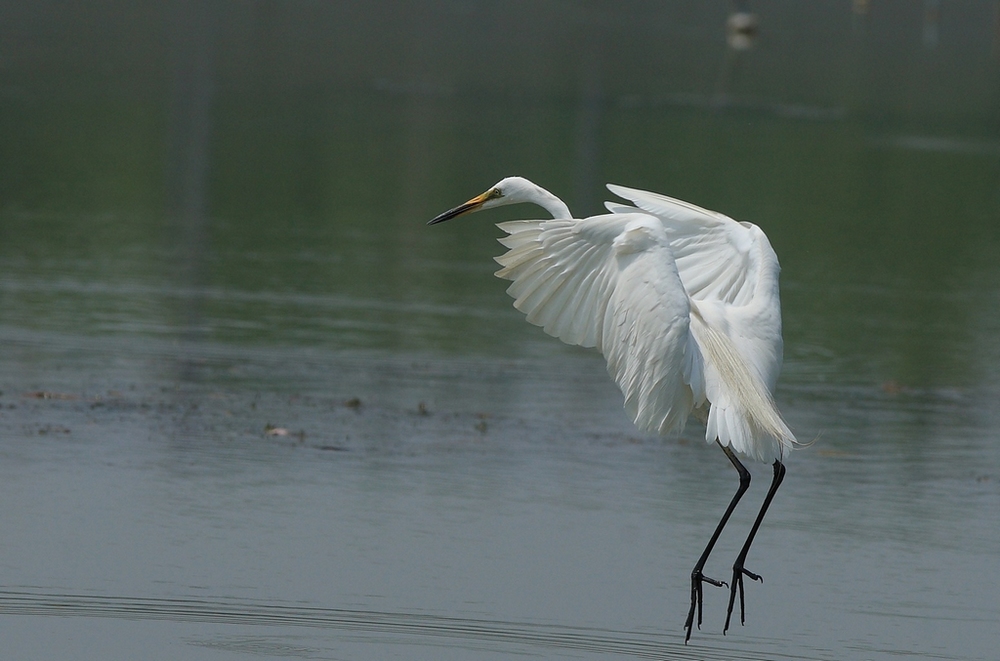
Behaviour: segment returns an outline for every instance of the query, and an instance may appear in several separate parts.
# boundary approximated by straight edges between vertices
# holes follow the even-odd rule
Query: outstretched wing
[[[751,266],[753,237],[749,228],[720,213],[702,208],[684,201],[655,193],[608,184],[610,191],[630,201],[640,209],[658,217],[664,225],[682,282],[690,296],[696,300],[713,300],[735,305],[746,305],[752,297],[755,283],[751,281],[755,270]],[[613,203],[605,203],[612,212],[627,212],[630,207]]]
[[[497,225],[509,235],[499,241],[510,250],[495,260],[503,267],[495,274],[512,282],[507,291],[515,299],[514,306],[527,315],[527,320],[569,344],[598,348],[607,360],[608,371],[625,396],[625,407],[639,429],[660,434],[682,428],[693,406],[692,381],[701,382],[701,360],[690,330],[690,304],[673,257],[667,232],[657,219],[640,212],[597,216],[582,220],[535,220],[507,222]]]
[[[738,451],[761,460],[784,456],[796,439],[780,416],[771,396],[780,367],[782,349],[780,307],[777,285],[778,261],[762,231],[748,223],[739,223],[724,215],[683,201],[654,193],[609,184],[608,189],[661,220],[670,242],[680,277],[692,300],[692,333],[704,358],[705,396],[711,404],[706,426],[706,438],[710,441],[716,438]],[[608,202],[608,209],[625,212],[629,207]]]

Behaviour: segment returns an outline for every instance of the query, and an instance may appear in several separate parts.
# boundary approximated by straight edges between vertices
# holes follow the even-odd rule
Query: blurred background
[[[755,22],[737,49],[727,43],[727,20],[739,7],[726,2],[456,2],[24,3],[5,6],[0,31],[0,253],[6,281],[71,273],[80,281],[311,293],[403,303],[463,302],[497,290],[485,273],[496,245],[480,219],[431,233],[421,222],[512,173],[527,176],[561,196],[580,217],[601,211],[606,181],[664,192],[762,225],[783,262],[790,353],[821,346],[848,362],[871,350],[849,370],[876,370],[865,378],[924,384],[941,379],[969,385],[988,375],[975,331],[996,326],[996,306],[966,304],[995,291],[1000,154],[1000,10],[994,2],[759,2],[747,6]],[[145,310],[129,310],[128,332],[204,332],[270,341],[306,331],[300,319],[261,319],[259,305],[216,309],[227,301],[166,301],[144,298]],[[479,347],[484,324],[457,324],[449,319],[333,333],[319,327],[311,340],[330,346]],[[71,305],[80,329],[109,324],[69,292],[52,308],[25,307],[9,284],[3,291],[3,322],[52,327]],[[445,277],[436,262],[483,265],[474,278]],[[897,324],[877,331],[866,324],[892,306]],[[363,305],[325,317],[388,314]],[[880,298],[881,287],[898,287],[898,297]],[[945,291],[968,295],[959,301],[934,296]],[[535,211],[506,209],[497,220]]]
[[[428,229],[424,222],[512,174],[525,176],[565,199],[578,217],[601,212],[606,181],[661,192],[760,225],[781,260],[786,361],[777,400],[800,439],[819,442],[796,455],[758,543],[767,585],[750,587],[748,628],[720,637],[722,601],[708,604],[701,653],[727,658],[881,658],[901,654],[984,659],[994,652],[998,559],[1000,348],[1000,4],[994,0],[509,1],[480,0],[60,2],[45,0],[0,6],[0,484],[0,588],[0,627],[24,659],[64,655],[98,615],[107,629],[91,647],[94,658],[125,658],[132,644],[180,655],[460,658],[517,654],[686,657],[680,641],[689,570],[736,483],[727,464],[694,424],[679,439],[645,439],[631,428],[599,355],[559,344],[522,320],[493,276],[497,221],[536,216],[538,209],[511,207]],[[285,602],[343,611],[305,633],[278,617]],[[458,618],[466,633],[440,634],[424,616]],[[132,616],[162,623],[175,610],[195,624],[137,628]],[[368,626],[373,612],[393,614],[374,634],[342,632]],[[245,618],[245,632],[225,623],[230,610]],[[532,626],[560,627],[556,645]],[[719,575],[743,532],[720,555]],[[194,594],[215,605],[194,609]]]

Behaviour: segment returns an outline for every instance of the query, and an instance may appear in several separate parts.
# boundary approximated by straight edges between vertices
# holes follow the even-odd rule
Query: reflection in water
[[[216,5],[209,3],[185,2],[173,5],[172,28],[173,63],[167,155],[165,160],[167,200],[167,213],[171,220],[174,268],[171,275],[193,292],[206,281],[208,237],[208,180],[211,157],[210,146],[212,135],[212,107],[215,93],[216,43],[218,27]],[[203,326],[203,301],[197,296],[185,298],[178,310],[183,319],[187,339],[191,341]],[[191,364],[180,360],[178,367],[181,380],[191,380],[194,375]]]

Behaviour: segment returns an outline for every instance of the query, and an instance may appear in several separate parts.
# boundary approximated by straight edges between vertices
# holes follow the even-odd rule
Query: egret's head
[[[526,195],[531,188],[537,188],[521,177],[507,177],[483,193],[454,208],[447,211],[437,216],[428,222],[428,226],[449,220],[464,214],[505,205],[526,201]]]

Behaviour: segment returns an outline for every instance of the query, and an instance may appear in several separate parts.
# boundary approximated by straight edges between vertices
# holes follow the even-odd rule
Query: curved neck
[[[533,188],[525,201],[533,203],[542,207],[551,214],[554,219],[571,219],[572,215],[567,205],[559,198],[543,188],[539,186],[532,184]]]

